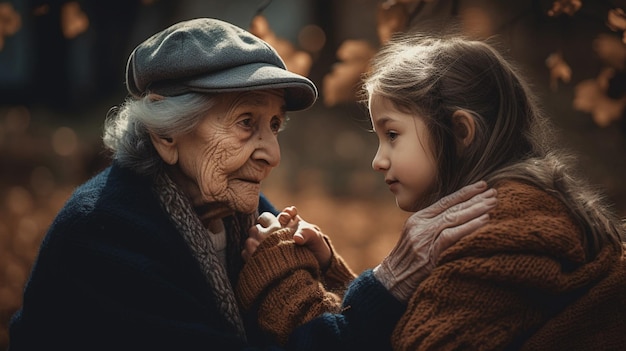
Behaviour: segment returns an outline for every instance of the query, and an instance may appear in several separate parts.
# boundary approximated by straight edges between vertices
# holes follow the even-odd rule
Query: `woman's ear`
[[[161,137],[154,134],[150,132],[150,137],[153,145],[160,156],[167,164],[172,165],[176,164],[178,160],[178,154],[177,143],[173,138],[169,137]]]
[[[457,140],[457,148],[460,154],[465,147],[470,145],[474,138],[475,132],[475,121],[473,116],[468,112],[464,110],[458,110],[453,113],[452,120],[453,130]]]

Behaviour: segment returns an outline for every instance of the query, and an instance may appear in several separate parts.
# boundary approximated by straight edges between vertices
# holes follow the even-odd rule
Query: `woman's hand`
[[[415,213],[407,220],[402,234],[397,244],[387,257],[374,270],[374,275],[392,294],[401,301],[406,302],[420,283],[431,273],[441,254],[460,239],[484,225],[489,219],[487,212],[494,208],[497,203],[496,197],[497,193],[495,189],[488,189],[485,181],[479,181],[441,199],[427,208]]]
[[[256,250],[263,239],[275,231],[284,228],[289,228],[294,231],[293,238],[294,242],[298,245],[305,246],[314,254],[322,270],[326,269],[329,265],[332,257],[332,252],[329,245],[319,227],[307,222],[300,217],[295,206],[291,206],[284,209],[277,217],[268,212],[262,213],[259,217],[256,225],[249,230],[249,237],[245,243],[244,249],[241,256],[247,261]]]

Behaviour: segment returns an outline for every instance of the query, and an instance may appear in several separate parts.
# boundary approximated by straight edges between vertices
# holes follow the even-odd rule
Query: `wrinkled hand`
[[[484,225],[489,219],[487,212],[495,207],[497,203],[496,197],[497,193],[495,189],[487,189],[487,184],[483,181],[479,181],[441,199],[427,208],[415,213],[407,220],[402,234],[397,244],[387,257],[374,270],[375,277],[399,300],[406,302],[420,283],[432,272],[436,263],[443,252],[459,240]]]
[[[277,217],[268,212],[262,213],[257,220],[257,224],[249,229],[249,236],[244,245],[242,256],[246,261],[250,258],[264,238],[277,230],[284,228],[289,228],[294,231],[293,238],[294,242],[298,245],[305,246],[312,252],[318,261],[322,270],[326,269],[329,266],[332,255],[331,249],[319,227],[303,220],[298,214],[297,208],[293,205],[284,209]]]

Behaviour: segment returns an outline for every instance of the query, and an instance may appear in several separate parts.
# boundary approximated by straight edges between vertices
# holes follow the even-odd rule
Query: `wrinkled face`
[[[214,211],[216,207],[248,213],[252,213],[257,209],[260,191],[260,184],[280,162],[280,151],[277,137],[285,118],[285,103],[282,92],[271,90],[224,94],[219,98],[217,104],[210,109],[194,131],[177,139],[176,145],[178,157],[177,167],[180,175],[176,180],[190,197],[195,207],[210,206]]]
[[[425,197],[434,185],[436,177],[436,165],[430,145],[429,133],[422,118],[414,115],[399,111],[389,100],[374,93],[371,98],[369,107],[372,125],[379,140],[379,146],[372,163],[374,170],[383,172],[385,176],[385,181],[389,186],[390,191],[395,195],[397,204],[402,210],[414,212],[421,209]]]

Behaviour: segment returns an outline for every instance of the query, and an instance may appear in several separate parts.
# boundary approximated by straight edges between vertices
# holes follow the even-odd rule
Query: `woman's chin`
[[[239,202],[237,203],[232,207],[235,212],[238,212],[247,214],[251,214],[255,213],[258,209],[259,204],[258,197],[259,199],[259,194],[257,194],[255,198],[257,199],[255,201],[251,201]]]

